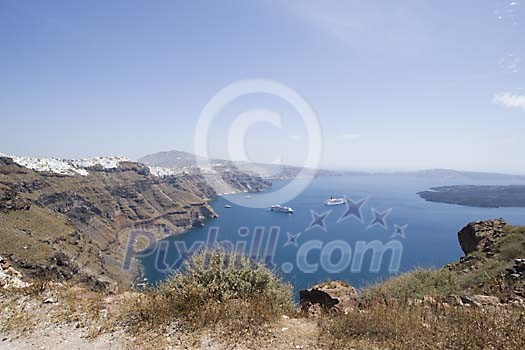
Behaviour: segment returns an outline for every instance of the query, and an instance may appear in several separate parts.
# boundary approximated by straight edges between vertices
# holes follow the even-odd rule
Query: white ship
[[[340,197],[331,197],[325,201],[324,204],[328,206],[332,206],[345,204],[347,202],[346,198]]]
[[[290,207],[279,205],[272,205],[271,210],[277,212],[286,213],[290,213],[290,214],[294,212],[294,210]]]

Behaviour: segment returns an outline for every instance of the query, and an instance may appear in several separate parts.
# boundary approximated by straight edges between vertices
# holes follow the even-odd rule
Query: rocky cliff
[[[28,276],[37,277],[47,277],[62,280],[74,279],[98,288],[128,287],[134,274],[122,272],[121,265],[131,229],[145,229],[154,234],[158,239],[185,231],[194,225],[200,225],[205,219],[216,217],[215,212],[208,202],[218,195],[201,174],[181,174],[161,177],[152,175],[148,167],[140,163],[123,161],[112,167],[92,165],[65,174],[48,171],[35,171],[20,165],[7,157],[0,157],[0,254]],[[242,174],[228,174],[224,181],[237,191],[262,190],[266,185],[257,178]]]
[[[479,251],[490,254],[493,249],[495,241],[499,238],[505,235],[504,229],[507,224],[503,219],[494,219],[491,220],[472,222],[468,224],[458,232],[458,240],[463,252],[467,255],[475,251]]]

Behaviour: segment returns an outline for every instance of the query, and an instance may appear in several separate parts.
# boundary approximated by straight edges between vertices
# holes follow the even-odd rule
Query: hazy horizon
[[[525,137],[525,72],[522,67],[525,56],[525,1],[456,2],[449,0],[432,3],[409,0],[401,2],[313,1],[222,1],[159,1],[154,3],[121,1],[86,3],[66,1],[51,2],[0,0],[0,75],[0,112],[3,132],[0,142],[0,153],[22,156],[73,158],[104,155],[120,155],[134,159],[164,150],[179,150],[194,153],[196,127],[204,107],[221,89],[239,80],[262,78],[280,82],[294,89],[314,108],[321,126],[323,146],[320,169],[383,171],[409,171],[435,168],[517,174],[525,174]],[[196,138],[210,138],[211,157],[229,159],[229,132],[241,114],[250,109],[262,119],[261,108],[278,112],[280,123],[258,123],[245,130],[245,150],[253,162],[269,162],[280,157],[284,164],[299,165],[305,160],[309,142],[302,117],[287,100],[261,93],[252,93],[235,99],[217,114],[209,133]]]

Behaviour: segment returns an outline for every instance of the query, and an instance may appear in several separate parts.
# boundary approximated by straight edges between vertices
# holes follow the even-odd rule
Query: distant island
[[[507,207],[525,207],[525,185],[489,186],[463,185],[456,185],[454,186],[444,186],[431,188],[431,190],[419,192],[418,195],[427,201],[461,205],[465,206],[490,208]]]

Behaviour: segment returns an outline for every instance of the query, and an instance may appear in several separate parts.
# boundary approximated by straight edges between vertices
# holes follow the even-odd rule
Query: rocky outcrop
[[[34,203],[40,206],[50,208],[54,211],[67,215],[71,219],[75,220],[84,224],[89,224],[91,219],[93,216],[102,214],[102,210],[89,201],[78,193],[71,191],[65,192],[46,194],[43,195]]]
[[[493,249],[496,239],[505,235],[504,228],[507,224],[503,219],[493,219],[491,220],[472,222],[459,231],[458,238],[461,247],[466,256],[467,255],[476,251],[480,251],[488,254],[489,255],[494,254]]]
[[[11,173],[20,174],[25,174],[27,169],[15,163],[12,159],[8,157],[0,156],[0,175],[3,174],[13,174]]]
[[[319,316],[321,312],[325,311],[332,312],[345,312],[349,309],[355,307],[358,303],[358,293],[355,288],[354,288],[347,283],[342,281],[332,281],[316,285],[309,289],[301,290],[300,293],[300,303],[302,311],[309,316]]]
[[[31,203],[28,199],[20,197],[17,192],[13,189],[5,185],[0,184],[0,212],[6,212],[20,210],[29,210]]]
[[[336,305],[339,304],[339,300],[337,298],[333,298],[327,293],[321,290],[314,288],[310,290],[300,290],[300,301],[301,307],[303,311],[307,311],[310,306],[318,305],[325,310],[329,310]]]
[[[267,189],[271,187],[271,183],[263,179],[259,176],[255,175],[250,175],[245,173],[239,172],[224,172],[222,175],[222,179],[227,183],[231,185],[238,190],[243,191],[255,192],[259,192]]]
[[[19,271],[15,270],[7,260],[0,256],[0,288],[6,289],[19,288],[24,288],[29,286],[30,284],[22,280],[22,275]]]
[[[518,258],[514,260],[514,265],[506,270],[506,276],[508,279],[519,280],[525,280],[525,258]]]

